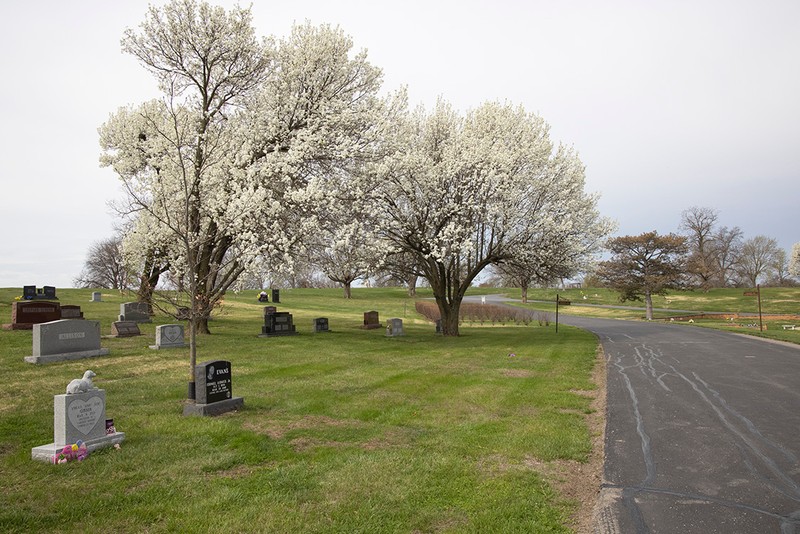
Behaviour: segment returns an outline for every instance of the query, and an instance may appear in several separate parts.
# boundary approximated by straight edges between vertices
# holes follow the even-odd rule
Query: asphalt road
[[[607,360],[607,414],[605,463],[596,533],[800,533],[800,348],[692,326],[560,316],[560,322],[585,328],[599,335]]]

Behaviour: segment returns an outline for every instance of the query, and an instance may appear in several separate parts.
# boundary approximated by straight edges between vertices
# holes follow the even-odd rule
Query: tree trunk
[[[190,355],[189,376],[188,397],[191,401],[196,399],[195,380],[194,373],[196,362],[196,351],[197,317],[191,316],[189,323],[189,335]]]
[[[646,289],[645,293],[646,315],[646,320],[653,320],[653,310],[652,297],[650,291]]]
[[[522,303],[527,303],[528,301],[528,288],[527,286],[523,286],[521,289],[522,295]]]
[[[418,277],[416,276],[409,276],[408,281],[407,279],[408,291],[408,296],[411,297],[415,297],[416,295],[416,286]]]
[[[347,282],[343,283],[344,293],[344,298],[346,299],[350,299],[352,298],[351,289],[351,282]]]
[[[445,299],[441,299],[437,296],[436,301],[439,308],[442,326],[442,336],[459,336],[459,313],[461,301],[460,299],[448,303]]]
[[[197,317],[197,333],[204,334],[211,334],[208,324],[208,317]]]

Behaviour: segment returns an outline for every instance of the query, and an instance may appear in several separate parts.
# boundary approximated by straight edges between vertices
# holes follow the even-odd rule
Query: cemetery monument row
[[[52,286],[45,286],[42,288],[38,288],[35,286],[23,286],[23,300],[59,300],[56,296],[56,288]]]
[[[106,390],[98,389],[92,382],[92,378],[96,376],[93,371],[87,370],[81,379],[71,380],[66,389],[66,394],[54,395],[54,410],[53,443],[32,448],[31,453],[32,459],[53,463],[58,462],[58,452],[81,441],[85,444],[87,452],[121,443],[125,437],[125,432],[116,432],[114,428],[107,429],[106,410]]]

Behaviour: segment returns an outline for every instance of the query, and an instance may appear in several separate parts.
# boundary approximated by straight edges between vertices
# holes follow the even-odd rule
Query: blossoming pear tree
[[[125,243],[130,254],[158,251],[182,293],[190,324],[190,375],[189,394],[192,399],[197,332],[208,332],[208,317],[223,295],[257,257],[290,263],[290,252],[302,246],[303,237],[315,224],[317,204],[326,194],[325,178],[337,167],[374,154],[380,116],[386,108],[377,94],[381,83],[381,71],[368,63],[364,52],[351,55],[352,41],[338,29],[307,24],[295,27],[288,39],[257,41],[248,9],[235,8],[229,11],[192,0],[175,0],[161,7],[151,7],[139,31],[126,30],[122,49],[135,56],[158,81],[162,98],[116,111],[101,128],[102,164],[112,167],[123,183],[125,213],[134,221]]]
[[[800,277],[800,242],[794,244],[791,253],[791,257],[789,265],[789,273],[796,277]]]
[[[377,218],[380,237],[388,242],[393,252],[413,256],[420,273],[428,280],[440,311],[444,335],[458,335],[458,312],[465,293],[477,275],[487,266],[527,258],[554,261],[551,257],[580,257],[610,230],[610,225],[598,216],[595,197],[584,192],[583,168],[574,151],[561,147],[555,148],[549,138],[548,127],[542,118],[509,104],[487,103],[462,115],[440,100],[431,113],[417,108],[397,130],[397,151],[366,174],[376,184],[369,201]]]

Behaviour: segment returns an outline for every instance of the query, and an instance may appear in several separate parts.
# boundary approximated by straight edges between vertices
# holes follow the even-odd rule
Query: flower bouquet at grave
[[[85,444],[82,440],[78,440],[76,443],[69,445],[65,445],[62,450],[55,454],[53,458],[53,464],[60,464],[67,463],[71,461],[83,461],[89,454],[88,450]]]

